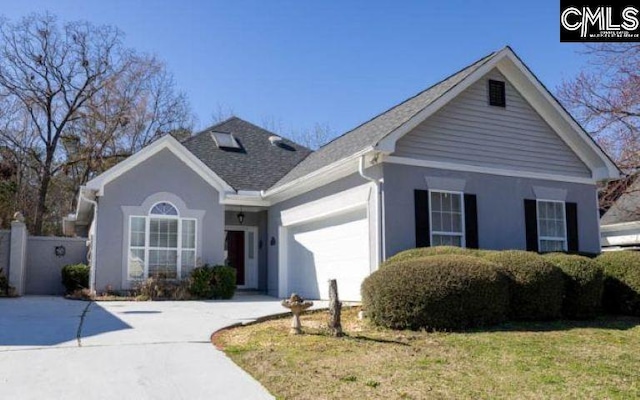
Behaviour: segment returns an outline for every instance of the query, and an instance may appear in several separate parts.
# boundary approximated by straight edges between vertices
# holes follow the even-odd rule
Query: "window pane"
[[[145,247],[145,217],[131,217],[130,236],[130,245],[134,246]]]
[[[446,246],[444,245],[452,246],[456,246],[460,247],[462,243],[462,239],[461,236],[438,235],[433,235],[432,241],[432,245],[435,246]]]
[[[442,209],[440,193],[436,192],[431,192],[431,205],[432,211],[439,211]]]
[[[540,245],[540,251],[543,252],[560,252],[565,250],[565,242],[562,240],[541,240]]]
[[[452,232],[452,218],[451,214],[442,212],[442,231],[445,232]]]
[[[177,210],[170,204],[165,202],[162,202],[157,204],[151,209],[150,214],[157,215],[162,215],[177,216],[178,214]]]
[[[255,236],[254,232],[248,232],[248,258],[253,260],[255,256],[254,252],[255,252],[254,248],[255,244]]]
[[[196,220],[182,220],[182,248],[195,249],[195,230]]]
[[[144,249],[132,249],[129,252],[128,269],[129,279],[144,279]]]
[[[149,250],[149,276],[160,276],[169,279],[173,279],[177,277],[177,250]]]
[[[188,277],[190,273],[195,267],[196,260],[195,257],[195,250],[183,250],[181,254],[182,259],[181,260],[182,265],[181,266],[181,276],[183,279]]]
[[[451,210],[452,195],[448,193],[442,193],[440,194],[442,201],[442,211],[450,212]]]
[[[151,219],[150,224],[150,247],[177,248],[177,240],[178,220],[172,219]]]
[[[460,214],[456,214],[452,215],[452,231],[455,232],[461,233],[462,231],[462,215]]]
[[[441,231],[443,230],[442,225],[442,220],[441,213],[439,212],[433,212],[432,215],[432,230],[435,231]]]
[[[452,211],[456,212],[460,212],[461,210],[461,196],[459,195],[453,195],[451,196],[452,202]]]

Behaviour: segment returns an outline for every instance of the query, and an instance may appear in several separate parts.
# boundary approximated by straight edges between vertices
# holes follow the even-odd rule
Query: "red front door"
[[[244,241],[245,233],[244,231],[227,231],[227,252],[228,262],[230,266],[236,269],[236,285],[245,285],[245,245]]]

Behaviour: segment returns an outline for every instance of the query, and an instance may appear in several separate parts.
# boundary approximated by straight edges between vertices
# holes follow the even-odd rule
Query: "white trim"
[[[288,229],[283,226],[279,226],[278,229],[278,296],[281,298],[287,298],[289,295],[288,291],[289,289],[289,276],[288,253]]]
[[[245,285],[238,285],[238,288],[245,289],[257,289],[259,282],[259,247],[258,226],[233,225],[225,225],[225,235],[227,231],[244,231],[244,269]],[[254,247],[253,251],[254,255],[254,259],[251,263],[249,259],[248,234],[253,232],[254,236]],[[253,267],[253,271],[249,270]]]
[[[334,194],[281,211],[281,225],[287,227],[301,224],[323,219],[329,216],[339,214],[346,213],[355,209],[365,208],[369,202],[370,194],[374,184],[370,183],[362,185]]]
[[[481,66],[431,104],[415,115],[411,119],[389,134],[376,145],[374,149],[390,153],[394,152],[397,140],[407,134],[428,118],[493,69],[497,67],[509,81],[523,96],[560,137],[590,169],[594,180],[618,179],[621,173],[616,166],[588,135],[548,92],[518,58],[508,46],[492,56]],[[522,89],[526,83],[533,86],[537,93],[530,93]],[[561,119],[564,123],[565,128],[558,123]],[[533,99],[536,94],[542,98]],[[545,104],[541,101],[535,101],[543,99]]]
[[[633,228],[640,229],[640,221],[633,221],[631,222],[627,222],[608,224],[600,225],[601,227],[601,231],[604,232],[608,232],[622,230],[635,229]]]
[[[141,150],[116,165],[90,181],[86,185],[87,188],[97,191],[99,196],[104,195],[104,188],[107,184],[161,151],[165,149],[169,150],[214,188],[219,191],[221,199],[226,192],[235,192],[234,189],[193,154],[174,138],[170,135],[165,135]]]
[[[434,234],[441,236],[453,236],[461,238],[461,247],[466,249],[466,236],[465,215],[464,196],[464,192],[459,191],[441,190],[435,189],[433,190],[428,190],[429,202],[428,200],[429,224],[429,234],[430,244],[433,245],[433,238]],[[433,222],[432,203],[431,193],[445,193],[458,195],[460,196],[461,220],[461,233],[442,231],[433,231],[432,220]]]
[[[476,166],[464,164],[415,159],[411,158],[394,156],[387,156],[382,161],[388,163],[423,167],[448,170],[488,174],[495,175],[536,179],[595,185],[596,181],[591,178],[587,178],[552,174],[513,170]]]
[[[568,247],[568,236],[567,238],[568,229],[566,211],[566,203],[565,201],[546,199],[536,199],[536,218],[538,238],[538,248],[539,252],[543,252],[541,244],[542,240],[550,241],[554,241],[559,242],[562,238],[563,244],[563,251],[567,251]],[[540,218],[539,205],[541,202],[546,203],[558,203],[562,204],[562,215],[564,223],[564,237],[556,236],[542,236],[540,233]]]

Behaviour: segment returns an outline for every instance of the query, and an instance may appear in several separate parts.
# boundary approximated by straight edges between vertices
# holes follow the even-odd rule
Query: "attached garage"
[[[339,295],[342,300],[360,301],[360,284],[371,272],[371,263],[370,226],[367,209],[368,186],[343,196],[338,203],[328,199],[314,205],[282,213],[284,225],[281,229],[280,270],[281,297],[285,297],[294,292],[305,298],[314,299],[328,299],[328,280],[337,279]]]

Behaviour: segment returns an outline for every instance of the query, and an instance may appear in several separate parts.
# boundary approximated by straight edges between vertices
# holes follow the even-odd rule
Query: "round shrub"
[[[440,255],[465,255],[472,256],[477,254],[477,250],[458,247],[456,246],[436,246],[432,247],[428,247],[416,248],[403,251],[386,260],[385,265],[391,264],[393,263],[431,256]]]
[[[604,277],[601,267],[593,260],[589,258],[577,255],[570,255],[559,253],[552,253],[544,256],[544,258],[560,269],[564,273],[565,293],[563,304],[563,315],[568,318],[581,319],[586,319],[595,317],[601,309]]]
[[[210,299],[229,299],[233,297],[236,287],[236,270],[228,266],[210,266],[207,265],[195,268],[191,272],[189,282],[189,292],[196,297]]]
[[[597,257],[596,261],[602,266],[605,277],[603,299],[603,305],[606,311],[611,313],[640,316],[640,253],[629,251],[619,251],[617,252],[606,252]]]
[[[488,261],[473,257],[458,255],[441,255],[396,262],[389,268],[381,268],[365,279],[362,285],[362,304],[368,315],[375,324],[394,329],[406,329],[455,330],[498,323],[505,320],[508,308],[508,283],[498,266]]]
[[[84,264],[73,264],[64,266],[61,271],[62,280],[62,284],[64,285],[67,294],[70,294],[77,290],[82,289],[88,288],[89,284],[89,275],[90,267]]]
[[[210,299],[214,297],[214,285],[215,283],[213,269],[208,266],[201,266],[193,269],[190,274],[189,285],[189,292],[194,296],[198,298]]]
[[[559,318],[561,314],[564,291],[564,280],[562,271],[536,253],[514,250],[494,252],[483,255],[483,258],[498,264],[507,275],[510,283],[510,304],[509,315],[511,319],[522,320],[543,320]]]

